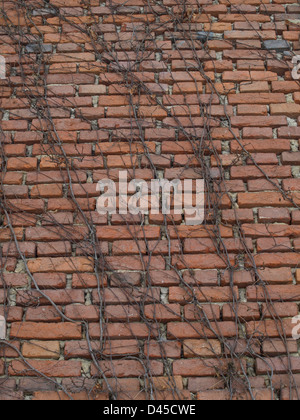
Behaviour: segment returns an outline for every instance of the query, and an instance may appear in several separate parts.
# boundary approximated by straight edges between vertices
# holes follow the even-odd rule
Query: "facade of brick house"
[[[0,1],[0,21],[0,110],[1,188],[0,265],[0,400],[286,400],[299,399],[300,369],[299,347],[300,259],[300,74],[300,5],[293,0],[55,0]],[[187,208],[179,208],[171,190],[169,212],[153,211],[153,201],[147,199],[148,211],[133,214],[123,209],[121,172],[150,190],[153,180],[193,180],[193,199],[196,180],[204,180],[204,221],[190,222]],[[117,190],[114,210],[106,214],[99,205],[103,180],[110,180]],[[129,188],[126,204],[135,192]]]

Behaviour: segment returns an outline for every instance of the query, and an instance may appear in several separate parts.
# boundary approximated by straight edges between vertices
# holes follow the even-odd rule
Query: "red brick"
[[[271,116],[265,117],[261,116],[261,117],[258,116],[254,119],[250,117],[242,117],[238,116],[240,117],[232,117],[231,120],[232,126],[235,127],[241,128],[248,127],[254,127],[258,126],[261,127],[275,127],[286,126],[287,124],[287,118],[283,116]]]
[[[76,289],[81,289],[94,288],[98,287],[98,281],[96,275],[92,274],[84,273],[79,274],[75,273],[73,273],[72,287]],[[104,286],[107,286],[107,276],[101,274],[101,275],[99,279],[100,284]]]
[[[151,271],[149,278],[149,283],[154,286],[168,287],[169,286],[178,285],[180,281],[180,276],[175,273],[172,271],[165,271],[161,270],[163,271]]]
[[[238,290],[235,288],[234,292],[232,292],[231,288],[227,287],[213,287],[215,288],[207,287],[202,287],[198,289],[194,289],[186,291],[179,287],[171,287],[169,293],[169,298],[170,302],[176,302],[184,304],[184,303],[189,302],[194,295],[196,297],[198,302],[224,302],[232,299],[233,293],[238,294]]]
[[[21,173],[9,172],[4,175],[4,184],[11,185],[21,185],[22,183],[23,178],[23,174]]]
[[[10,186],[5,186],[3,189],[4,195],[5,193],[6,198],[28,198],[28,187],[23,185],[12,185]]]
[[[262,127],[258,128],[254,127],[245,127],[243,130],[243,137],[246,138],[271,138],[273,137],[273,133],[272,128],[266,127]]]
[[[284,373],[288,370],[287,369],[291,370],[291,372],[295,373],[299,373],[300,370],[299,359],[298,357],[293,357],[289,358],[285,357],[279,357],[277,358],[273,358],[265,360],[260,360],[258,359],[256,363],[256,370],[258,374],[267,374],[272,371],[274,373]],[[287,367],[290,366],[289,368]]]
[[[246,180],[260,178],[265,178],[265,174],[266,175],[271,178],[287,178],[291,176],[291,168],[286,166],[269,166],[261,165],[258,167],[248,165],[244,167],[231,167],[231,175],[232,179],[244,179]]]
[[[238,209],[234,210],[223,210],[222,213],[222,218],[223,222],[231,224],[235,224],[237,220],[238,220],[243,223],[250,223],[254,221],[253,211],[249,209]]]
[[[237,110],[237,115],[268,115],[268,110],[266,105],[257,105],[254,107],[250,105],[238,105]]]
[[[172,254],[176,254],[180,252],[180,245],[178,242],[174,241],[169,242],[165,241],[159,241],[161,242],[155,241],[147,241],[146,245],[144,241],[114,241],[112,251],[113,255],[122,255],[143,254],[147,254],[151,253],[153,255],[168,255],[170,251]]]
[[[14,323],[11,330],[10,334],[11,338],[15,338],[29,340],[27,339],[50,340],[64,340],[81,339],[81,326],[69,323],[56,324],[34,323],[26,322],[24,323]]]
[[[86,228],[77,227],[75,234],[73,228],[69,227],[64,227],[64,234],[62,233],[60,228],[56,226],[50,229],[45,227],[31,227],[25,230],[25,235],[26,239],[34,241],[45,242],[49,243],[49,242],[61,240],[65,235],[70,236],[70,239],[73,239],[71,236],[76,235],[74,239],[81,240],[83,239],[86,232]]]
[[[284,401],[297,401],[299,400],[298,396],[298,392],[297,389],[291,389],[293,390],[287,389],[282,389],[281,394],[281,400]]]
[[[278,133],[279,137],[285,138],[300,138],[300,127],[295,127],[291,126],[293,127],[283,127],[279,128]]]
[[[8,203],[10,206],[13,212],[17,213],[24,212],[40,214],[43,213],[45,205],[44,201],[39,199],[33,200],[35,199],[13,199],[8,201]]]
[[[279,302],[276,302],[271,306],[266,303],[262,303],[262,312],[265,317],[273,319],[277,317],[285,318],[288,317],[293,317],[297,315],[298,313],[298,308],[296,303],[287,302],[283,303]]]
[[[228,272],[226,271],[222,274],[221,279],[221,285],[229,285],[233,282],[236,285],[240,287],[245,287],[253,283],[254,279],[252,273],[249,271],[240,271]]]
[[[258,93],[247,93],[243,94],[229,95],[228,99],[230,104],[234,105],[241,104],[264,104],[269,105],[270,103],[274,104],[279,103],[281,107],[284,102],[285,104],[285,95],[282,93],[262,93],[261,91]]]
[[[282,186],[285,191],[300,191],[300,184],[299,179],[287,179],[282,181]]]
[[[223,337],[232,337],[236,335],[235,324],[234,322],[225,322],[211,323],[211,328],[207,328],[203,326],[199,325],[199,322],[189,323],[177,323],[173,322],[168,324],[168,337],[174,339],[188,339],[211,338],[216,338],[216,333],[212,331],[217,327],[219,332],[225,336]]]
[[[39,392],[35,392],[33,397],[33,401],[68,401],[72,400],[73,401],[80,401],[95,400],[85,391],[83,391],[78,393],[66,394],[61,391],[51,391],[45,392],[37,391]],[[101,393],[101,398],[108,400],[108,394],[103,393],[102,395]]]
[[[284,224],[276,224],[267,226],[262,224],[250,225],[252,224],[243,224],[243,230],[246,236],[249,236],[254,238],[275,236],[273,237],[298,237],[300,233],[300,229],[299,226],[291,226]]]
[[[285,164],[295,165],[294,166],[300,165],[300,152],[284,152],[282,155],[282,163]]]
[[[158,322],[164,322],[177,321],[181,319],[180,306],[181,305],[176,304],[164,305],[160,304],[156,304],[154,305],[147,305],[144,312],[146,317],[152,320],[154,320]]]
[[[276,356],[280,354],[286,354],[287,348],[290,353],[298,353],[297,344],[295,340],[290,340],[285,343],[282,340],[278,339],[274,339],[272,340],[266,340],[263,344],[263,353],[269,356]]]
[[[222,363],[216,362],[216,359],[207,359],[203,360],[199,359],[190,359],[186,360],[178,360],[173,363],[173,371],[175,375],[187,376],[191,377],[198,376],[215,376],[216,372],[216,368],[221,370]]]
[[[207,239],[188,239],[184,241],[184,253],[204,253],[206,254],[214,252],[217,248],[215,243],[211,240]],[[241,241],[237,239],[224,239],[224,246],[229,253],[239,252],[243,250],[245,245],[241,243]],[[250,249],[254,248],[253,247],[251,240],[246,240],[246,246]]]
[[[179,359],[181,356],[181,342],[171,341],[160,342],[150,341],[150,342],[145,344],[144,349],[144,351],[145,355],[151,359],[160,359],[166,357],[174,359]]]
[[[114,377],[116,374],[118,378],[134,377],[138,377],[144,374],[144,367],[142,363],[138,361],[129,360],[121,361],[115,361],[111,362],[107,361],[102,361],[99,363],[101,368],[105,373],[107,377]],[[154,376],[161,376],[163,373],[163,366],[162,362],[152,361],[151,364],[151,374]],[[93,364],[92,369],[92,376],[97,376],[101,374]]]
[[[96,96],[98,95],[102,95],[106,93],[106,87],[103,85],[84,85],[79,87],[79,95],[83,96],[86,95],[92,95]]]
[[[3,274],[3,278],[5,286],[8,287],[15,287],[13,288],[20,287],[24,287],[28,286],[28,279],[26,275],[25,274],[17,273],[5,273],[7,274]],[[3,282],[1,285],[0,283],[0,288],[3,288]]]
[[[16,300],[17,304],[21,306],[27,306],[29,302],[33,304],[38,300],[41,304],[45,305],[50,304],[51,299],[56,305],[64,305],[72,303],[84,303],[84,292],[79,290],[44,290],[43,293],[46,297],[41,297],[38,291],[31,291],[21,290],[17,292]]]
[[[222,268],[226,268],[226,264],[222,258],[214,254],[206,254],[202,255],[190,255],[184,256],[184,258],[180,256],[176,257],[176,256],[172,258],[172,264],[177,266],[179,270],[180,269],[187,269],[185,268],[194,269],[203,269]],[[235,260],[231,255],[231,261]]]
[[[188,383],[188,388],[191,392],[196,393],[202,391],[217,389],[223,388],[222,384],[220,382],[217,378],[213,378],[205,377],[203,378],[189,378]]]
[[[215,270],[210,270],[202,271],[204,270],[196,271],[191,271],[191,270],[183,273],[183,279],[185,283],[193,285],[204,286],[217,286],[218,284],[218,272]]]
[[[33,340],[23,344],[22,353],[25,358],[34,359],[59,359],[60,355],[60,343],[57,341],[41,341]]]
[[[141,316],[139,307],[134,305],[123,305],[125,304],[118,306],[112,306],[110,305],[106,306],[105,313],[105,319],[106,319],[111,322],[135,322],[140,321]]]
[[[236,401],[250,401],[254,399],[256,401],[273,401],[273,396],[271,390],[263,389],[252,389],[251,394],[247,392],[236,392],[232,395],[229,391],[224,390],[220,390],[206,391],[198,392],[197,396],[197,400],[204,401],[227,401],[231,400]]]
[[[47,323],[54,322],[61,322],[61,316],[56,309],[51,306],[41,306],[37,308],[28,308],[26,312],[26,322],[43,322]],[[62,307],[58,309],[62,310]]]
[[[70,255],[72,250],[71,249],[71,243],[67,242],[61,242],[54,242],[50,243],[38,244],[37,250],[37,254],[39,257],[50,256]]]
[[[95,306],[75,305],[68,305],[65,310],[65,314],[69,319],[76,320],[80,321],[81,320],[96,322],[99,320],[100,312],[99,313],[99,308]]]
[[[221,345],[218,340],[185,340],[183,344],[184,355],[186,358],[205,357],[210,357],[219,356],[222,354]]]
[[[299,116],[300,110],[300,105],[291,103],[285,104],[286,103],[282,104],[271,104],[270,109],[271,115],[283,115],[287,116],[291,118],[296,118]]]
[[[32,273],[47,273],[58,272],[71,273],[79,271],[80,272],[93,272],[93,262],[89,258],[83,257],[72,257],[68,258],[38,258],[34,260],[30,260],[28,263],[28,267]]]
[[[37,273],[33,275],[33,276],[39,288],[46,289],[54,288],[57,289],[62,289],[66,287],[66,274],[62,273],[49,273],[46,275],[42,273]]]
[[[107,328],[108,328],[108,332],[109,336],[113,339],[132,339],[137,338],[144,339],[149,338],[149,333],[151,337],[154,336],[155,329],[152,325],[151,332],[149,332],[149,328],[144,324],[132,322],[130,325],[123,323],[117,323],[109,324]],[[100,339],[100,329],[99,322],[96,324],[90,324],[90,335],[92,339]]]
[[[300,212],[298,211],[293,211],[292,214],[292,220],[293,224],[300,224]]]
[[[267,297],[266,293],[269,293],[269,298],[276,301],[280,300],[287,301],[285,300],[294,301],[298,301],[300,293],[300,285],[292,285],[294,286],[286,285],[278,285],[274,286],[268,286],[264,289],[263,287],[257,286],[259,287],[251,286],[247,289],[247,295],[249,301],[265,301]]]
[[[299,88],[299,86],[297,82],[295,81],[275,81],[273,82],[272,83],[272,91],[275,92],[282,92],[286,94],[288,94],[292,92],[297,92]]]
[[[122,304],[137,303],[141,301],[145,303],[159,302],[160,293],[158,288],[153,288],[149,290],[145,288],[124,288],[120,289],[114,288],[110,288],[103,291],[103,298],[107,304]],[[100,298],[98,293],[95,289],[92,296],[94,304],[99,304]]]
[[[11,231],[9,228],[2,228],[0,232],[0,241],[3,242],[7,242],[12,240],[12,236]],[[21,242],[23,235],[23,229],[19,228],[15,228],[17,229],[14,229],[14,234],[19,242],[20,240]]]
[[[277,252],[273,253],[261,253],[254,257],[256,265],[260,267],[266,266],[275,268],[278,267],[291,267],[297,265],[297,255],[295,252],[275,253]]]
[[[189,304],[184,307],[184,314],[185,320],[191,321],[202,320],[204,315],[207,319],[214,321],[219,320],[220,320],[221,316],[220,315],[221,313],[220,308],[221,307],[216,304],[206,304],[200,305],[200,304],[196,306],[193,304]]]
[[[258,270],[258,273],[261,279],[265,282],[269,284],[290,283],[290,285],[293,281],[293,276],[291,270],[291,269],[283,267],[282,268],[274,269],[268,268],[266,267]]]
[[[35,186],[32,188],[30,193],[32,198],[53,198],[62,197],[63,195],[63,190],[62,185],[59,185],[56,184],[52,185],[41,185]]]
[[[160,228],[153,226],[147,226],[142,229],[140,228],[135,228],[132,230],[122,226],[123,227],[106,226],[108,227],[102,227],[97,229],[97,235],[99,239],[111,241],[111,240],[124,239],[132,239],[133,236],[137,238],[157,239],[160,235]]]
[[[292,339],[292,318],[298,315],[299,289],[300,211],[299,147],[300,101],[299,86],[291,76],[292,63],[287,57],[281,60],[262,48],[261,40],[282,38],[288,40],[294,54],[300,49],[298,27],[291,22],[299,17],[299,8],[293,1],[237,0],[216,2],[191,0],[190,8],[175,29],[169,14],[182,16],[182,7],[174,0],[164,0],[152,10],[143,0],[113,1],[115,12],[93,0],[87,9],[80,0],[50,0],[66,20],[38,8],[29,28],[33,36],[43,35],[44,44],[53,50],[42,57],[50,64],[43,85],[37,87],[32,65],[26,61],[20,74],[18,49],[9,35],[3,35],[2,53],[7,60],[10,88],[4,80],[0,90],[3,154],[2,159],[3,203],[10,213],[1,215],[2,282],[0,286],[0,315],[5,316],[11,341],[41,374],[54,379],[53,383],[37,376],[11,348],[2,346],[1,355],[7,360],[0,362],[0,377],[8,370],[8,380],[0,380],[1,400],[109,400],[147,400],[153,387],[155,400],[247,400],[296,399],[295,388],[300,385],[296,355],[288,366],[287,353],[297,354],[297,343]],[[152,179],[158,177],[172,179],[203,178],[203,158],[207,164],[204,171],[212,179],[205,225],[187,226],[185,215],[122,215],[98,215],[96,182],[108,178],[117,182],[120,169],[128,170],[129,178]],[[193,52],[186,35],[205,30],[220,35]],[[22,31],[28,23],[11,2],[7,7],[8,20]],[[251,370],[251,396],[237,379],[232,381],[230,393],[223,378],[242,377],[241,362],[245,372]],[[87,323],[92,350],[101,365],[100,371],[93,365],[83,322]],[[49,109],[51,119],[38,115],[39,103]],[[272,392],[265,376],[272,373]],[[69,395],[54,386],[57,379]],[[11,223],[16,235],[18,250],[10,228]],[[293,374],[294,386],[290,389],[290,369]],[[28,59],[36,59],[36,54],[28,54]],[[287,336],[287,348],[281,337]],[[106,46],[99,41],[102,33]],[[199,73],[199,59],[204,65]],[[175,41],[168,35],[172,29]],[[168,370],[162,360],[168,359]]]
[[[292,247],[291,242],[289,238],[259,238],[257,241],[257,248],[258,252],[288,252],[292,251]]]
[[[285,223],[289,224],[290,220],[290,214],[288,210],[289,209],[273,208],[260,208],[258,212],[258,217],[259,223]]]
[[[247,321],[256,320],[260,319],[260,314],[259,305],[256,303],[240,303],[242,304],[233,305],[226,304],[223,308],[223,317],[224,321],[228,321],[235,320],[237,317],[241,320]]]
[[[120,270],[129,271],[127,270],[143,271],[147,266],[149,270],[165,270],[165,260],[160,256],[144,257],[143,259],[139,256],[118,256],[116,257],[107,257],[106,260],[109,265],[111,270]]]
[[[29,362],[33,369],[37,370],[43,374],[49,377],[77,377],[81,375],[81,362],[75,361],[49,361],[33,360]],[[36,376],[35,371],[31,370],[26,364],[20,361],[13,361],[10,365],[9,370],[9,374],[13,376]]]
[[[241,85],[240,88],[241,93],[256,93],[269,92],[269,87],[268,82],[264,81],[265,82],[258,82],[246,83]],[[230,95],[229,98],[231,98],[235,95]]]
[[[0,315],[5,317],[8,323],[9,322],[14,322],[21,321],[23,316],[23,309],[18,307],[11,307],[7,308],[3,306],[0,306]]]
[[[116,340],[105,344],[102,349],[99,342],[92,342],[91,347],[94,352],[102,353],[104,356],[121,358],[124,357],[129,356],[133,357],[138,355],[140,350],[137,340],[124,340],[120,341]],[[66,343],[65,348],[64,354],[66,359],[79,358],[92,359],[92,355],[87,341],[71,341]]]

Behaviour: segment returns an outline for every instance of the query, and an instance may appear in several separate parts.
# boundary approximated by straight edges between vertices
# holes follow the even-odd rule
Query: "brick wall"
[[[300,5],[288,0],[127,0],[36,0],[15,2],[1,1],[0,53],[6,60],[6,79],[0,80],[1,146],[1,249],[0,314],[5,318],[0,345],[0,399],[88,399],[92,400],[123,399],[299,399],[300,363],[296,334],[300,297],[300,150],[300,89],[293,70],[292,58],[299,53]],[[127,171],[130,180],[205,178],[205,223],[190,227],[184,215],[100,215],[97,211],[97,183],[105,178],[117,181],[119,171]]]

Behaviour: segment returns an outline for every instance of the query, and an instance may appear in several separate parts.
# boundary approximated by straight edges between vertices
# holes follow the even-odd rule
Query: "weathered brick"
[[[199,322],[189,323],[177,323],[173,322],[168,324],[168,336],[173,339],[188,339],[211,338],[216,338],[216,334],[209,328],[203,326],[199,326]],[[212,323],[212,327],[216,327],[217,324],[220,332],[226,337],[232,337],[236,335],[235,328],[235,323],[231,322],[220,322],[216,323]]]
[[[146,318],[148,318],[152,320],[156,320],[159,322],[165,322],[176,321],[180,320],[181,316],[180,309],[180,305],[176,304],[172,304],[167,306],[161,304],[155,305],[147,305],[145,308],[145,314]]]
[[[51,306],[41,306],[37,308],[28,308],[26,312],[26,322],[43,322],[47,323],[52,322],[61,322],[61,316],[56,309]],[[60,310],[63,308],[59,308]]]
[[[129,360],[125,361],[112,361],[114,362],[104,361],[100,362],[100,368],[106,372],[107,377],[112,377],[116,375],[121,378],[132,377],[138,377],[144,373],[144,368],[141,362],[132,360],[132,361]],[[153,376],[162,376],[163,372],[163,363],[156,361],[151,361],[151,369]],[[92,375],[98,376],[100,373],[94,364],[92,367]]]
[[[208,340],[210,341],[202,340],[185,340],[183,344],[183,348],[185,357],[189,358],[202,357],[213,357],[219,355],[221,355],[222,352],[220,343],[216,340]]]
[[[292,358],[284,357],[280,357],[276,358],[272,358],[265,360],[257,360],[256,365],[256,370],[258,374],[266,374],[272,371],[275,373],[285,373],[287,369],[288,364],[289,365],[292,372],[295,373],[299,373],[300,368],[299,363],[299,358],[297,357],[290,357]]]
[[[83,257],[71,257],[69,258],[38,258],[34,260],[29,260],[28,265],[29,269],[34,273],[40,272],[47,273],[58,272],[71,273],[79,271],[80,272],[93,272],[93,262],[89,258]]]
[[[269,208],[260,208],[258,212],[259,223],[285,223],[289,224],[290,220],[290,214],[288,210],[289,209]]]
[[[43,293],[45,297],[41,297],[38,291],[30,291],[22,290],[18,292],[16,298],[16,303],[22,306],[26,306],[30,303],[34,303],[37,299],[42,305],[49,305],[51,301],[58,305],[64,305],[72,303],[84,303],[84,292],[80,290],[44,290]]]
[[[248,301],[254,301],[258,300],[261,301],[265,301],[267,297],[266,293],[269,293],[270,298],[274,300],[282,300],[297,301],[299,297],[299,285],[287,286],[289,285],[278,285],[274,286],[268,286],[264,289],[263,287],[250,286],[247,290]]]
[[[146,356],[152,359],[161,359],[163,354],[165,358],[166,357],[174,359],[179,359],[181,356],[181,342],[171,341],[160,342],[160,343],[153,341],[149,341],[151,342],[145,344],[144,348],[144,352]]]
[[[216,363],[216,359],[208,359],[204,360],[198,359],[190,359],[188,360],[178,360],[173,363],[173,370],[175,375],[188,376],[192,377],[195,376],[215,376],[216,370],[218,367],[218,363]]]
[[[139,354],[139,346],[137,340],[124,340],[120,341],[116,340],[108,343],[102,349],[100,343],[94,342],[91,343],[91,347],[94,352],[102,353],[104,356],[118,358],[129,356],[133,357]],[[85,341],[71,341],[66,343],[64,352],[66,359],[77,358],[84,358],[91,359],[92,357],[88,343]]]

